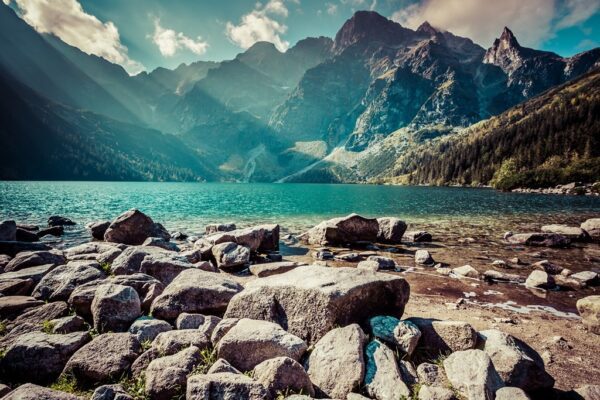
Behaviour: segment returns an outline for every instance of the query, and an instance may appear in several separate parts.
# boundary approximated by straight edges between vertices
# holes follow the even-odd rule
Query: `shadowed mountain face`
[[[470,40],[437,29],[426,22],[416,30],[408,29],[374,12],[359,11],[342,26],[333,40],[324,37],[303,39],[286,52],[279,52],[272,43],[258,42],[232,60],[183,64],[173,70],[160,68],[131,77],[122,68],[96,56],[88,55],[52,36],[38,34],[6,6],[0,5],[0,77],[13,83],[11,89],[19,99],[29,92],[21,107],[1,93],[7,112],[23,117],[20,125],[10,124],[1,132],[7,144],[11,137],[25,131],[30,139],[69,141],[74,149],[80,142],[56,133],[57,126],[68,126],[70,132],[83,137],[88,134],[101,142],[106,153],[129,157],[121,142],[106,141],[85,123],[94,120],[112,136],[147,137],[132,149],[172,143],[163,159],[192,172],[165,174],[161,162],[147,162],[144,172],[103,175],[103,179],[185,179],[264,181],[351,181],[372,179],[394,163],[409,143],[421,143],[452,134],[479,121],[490,118],[527,99],[599,66],[600,48],[565,59],[553,53],[523,48],[508,27],[487,51]],[[25,173],[2,160],[3,178],[35,177],[34,171]],[[45,113],[57,118],[39,121],[35,129],[27,129],[27,121]],[[27,154],[27,142],[13,145],[15,153]],[[34,163],[52,163],[41,154]],[[401,135],[401,145],[388,146]],[[146,155],[136,153],[137,160],[146,160]],[[173,152],[182,152],[179,161]],[[146,127],[161,130],[165,135]]]

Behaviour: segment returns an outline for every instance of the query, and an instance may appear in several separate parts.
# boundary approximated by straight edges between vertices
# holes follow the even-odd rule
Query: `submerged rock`
[[[70,226],[75,225],[75,222],[68,218],[60,216],[50,216],[48,220],[48,226],[52,227],[57,226]]]
[[[254,280],[246,284],[245,289],[231,299],[224,317],[263,319],[278,323],[285,329],[305,340],[310,344],[316,342],[335,326],[344,326],[357,322],[361,322],[373,316],[382,314],[400,317],[409,296],[409,285],[403,278],[386,274],[379,274],[353,268],[330,268],[313,265],[298,267],[287,273]]]

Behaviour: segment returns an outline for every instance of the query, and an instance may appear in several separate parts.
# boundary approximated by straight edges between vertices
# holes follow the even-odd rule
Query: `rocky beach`
[[[300,234],[288,233],[277,224],[237,227],[235,223],[213,223],[196,236],[183,232],[170,232],[139,210],[128,210],[111,221],[98,221],[85,226],[94,240],[71,247],[42,240],[50,235],[60,237],[78,224],[67,217],[51,216],[47,228],[4,221],[0,225],[0,393],[3,399],[301,399],[318,398],[351,399],[599,399],[600,336],[598,278],[600,218],[589,218],[579,225],[547,224],[536,230],[512,230],[491,239],[485,234],[469,236],[409,225],[396,217],[366,218],[354,214],[322,222]]]

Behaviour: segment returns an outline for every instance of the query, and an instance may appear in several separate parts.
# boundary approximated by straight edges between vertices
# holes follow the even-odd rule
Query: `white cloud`
[[[392,18],[403,25],[414,29],[425,21],[429,21],[432,25],[472,39],[485,47],[490,46],[495,38],[499,36],[504,26],[508,26],[515,34],[521,44],[528,46],[537,46],[554,35],[557,30],[575,25],[586,20],[600,9],[600,2],[596,0],[506,0],[499,1],[493,0],[424,0],[393,13]]]
[[[242,16],[240,23],[236,25],[231,22],[226,22],[226,33],[228,38],[235,44],[244,49],[248,48],[258,41],[267,41],[273,43],[279,51],[286,51],[289,47],[289,42],[284,40],[281,36],[287,32],[287,26],[274,18],[286,18],[288,15],[288,9],[282,0],[271,0],[263,6],[260,2],[256,4],[254,9],[249,13]]]
[[[179,49],[186,49],[198,55],[206,54],[209,44],[199,36],[195,39],[190,38],[181,32],[177,32],[172,29],[162,27],[158,18],[154,20],[154,26],[155,28],[152,37],[153,42],[157,45],[162,55],[167,57],[174,56]]]
[[[329,15],[333,15],[337,14],[338,8],[339,7],[335,4],[331,3],[326,3],[326,10]]]
[[[14,0],[18,7],[23,19],[40,33],[52,33],[68,44],[78,48],[84,52],[102,57],[113,63],[120,64],[131,74],[137,73],[144,69],[140,63],[129,58],[127,47],[121,43],[117,27],[110,21],[102,22],[96,17],[85,12],[78,0]],[[3,0],[5,4],[8,0]]]

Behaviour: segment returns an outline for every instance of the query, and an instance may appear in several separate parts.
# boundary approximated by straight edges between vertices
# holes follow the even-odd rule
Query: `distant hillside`
[[[489,184],[497,188],[505,190],[521,187],[546,187],[575,181],[594,182],[600,180],[600,68],[566,84],[549,90],[495,117],[475,125],[459,134],[442,137],[405,151],[396,161],[391,170],[384,173],[380,181],[420,184],[464,184],[468,185]]]

